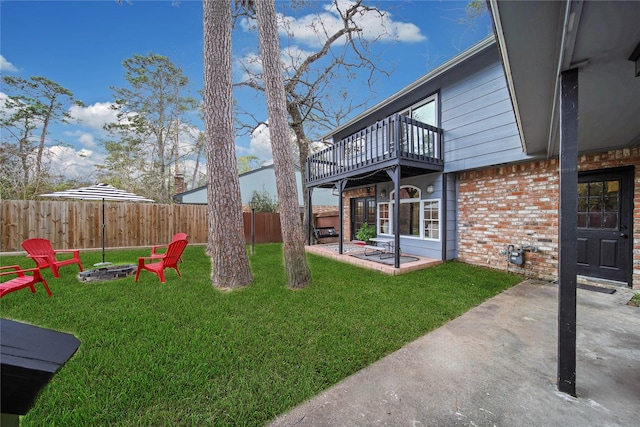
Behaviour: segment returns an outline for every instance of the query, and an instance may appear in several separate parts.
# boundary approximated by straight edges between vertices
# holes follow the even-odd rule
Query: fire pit
[[[134,274],[137,268],[136,265],[128,264],[124,264],[122,265],[113,265],[80,272],[77,277],[79,281],[83,282],[112,280],[113,279],[122,278]]]

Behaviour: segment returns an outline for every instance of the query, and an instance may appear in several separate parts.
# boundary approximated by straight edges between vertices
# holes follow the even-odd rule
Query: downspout
[[[447,198],[447,192],[448,184],[447,182],[449,173],[442,173],[442,211],[441,216],[443,219],[442,230],[441,234],[442,244],[442,249],[441,260],[443,261],[447,260],[447,216],[448,209]]]
[[[555,81],[551,115],[549,125],[549,130],[547,146],[547,158],[551,158],[556,147],[555,143],[558,132],[559,114],[562,114],[559,110],[560,98],[561,74],[563,71],[574,67],[571,62],[576,41],[576,37],[582,12],[583,2],[569,0],[566,4],[563,23],[561,40]],[[578,65],[585,66],[586,62]]]

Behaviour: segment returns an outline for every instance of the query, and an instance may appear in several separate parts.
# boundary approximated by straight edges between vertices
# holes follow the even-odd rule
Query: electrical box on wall
[[[512,264],[523,265],[524,263],[524,251],[519,249],[517,250],[513,250],[509,251],[509,262],[514,263]]]

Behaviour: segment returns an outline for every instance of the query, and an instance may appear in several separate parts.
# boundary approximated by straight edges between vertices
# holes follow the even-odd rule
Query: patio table
[[[375,245],[365,245],[365,256],[374,255],[379,255],[381,259],[395,254],[395,240],[388,238],[372,238],[368,240],[375,243]],[[368,254],[367,250],[373,251],[373,254]]]

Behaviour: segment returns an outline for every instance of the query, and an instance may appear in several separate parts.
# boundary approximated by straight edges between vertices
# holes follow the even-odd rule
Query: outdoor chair
[[[151,247],[151,255],[150,257],[155,259],[162,258],[166,252],[166,250],[163,252],[158,252],[158,249],[164,248],[168,248],[168,245],[156,245]],[[187,236],[188,237],[186,233],[176,233],[172,238],[171,243],[176,241],[179,240],[187,240]],[[182,259],[180,259],[180,262],[182,262]]]
[[[51,292],[44,278],[42,277],[38,268],[24,269],[17,265],[13,265],[11,266],[0,267],[0,276],[15,275],[18,276],[0,284],[0,298],[9,293],[25,288],[29,287],[32,293],[36,292],[34,284],[42,282],[50,298],[52,296]],[[26,273],[33,273],[32,276],[24,274]],[[8,271],[1,271],[2,270],[10,270]]]
[[[49,240],[42,238],[30,238],[21,243],[27,253],[27,257],[31,258],[36,262],[37,268],[42,269],[50,267],[54,277],[59,278],[59,268],[63,266],[75,264],[79,266],[80,271],[83,271],[83,267],[80,258],[79,250],[54,250]],[[72,254],[72,258],[60,260],[57,259],[57,255],[62,253]]]
[[[140,272],[142,270],[147,270],[157,275],[163,284],[165,281],[164,270],[167,268],[172,268],[176,270],[177,274],[182,277],[177,264],[180,259],[182,254],[188,243],[186,239],[181,239],[172,242],[168,245],[166,253],[159,257],[140,257],[138,260],[138,266],[136,274],[136,282],[138,281]],[[151,262],[147,263],[147,261],[158,261],[156,262]]]

